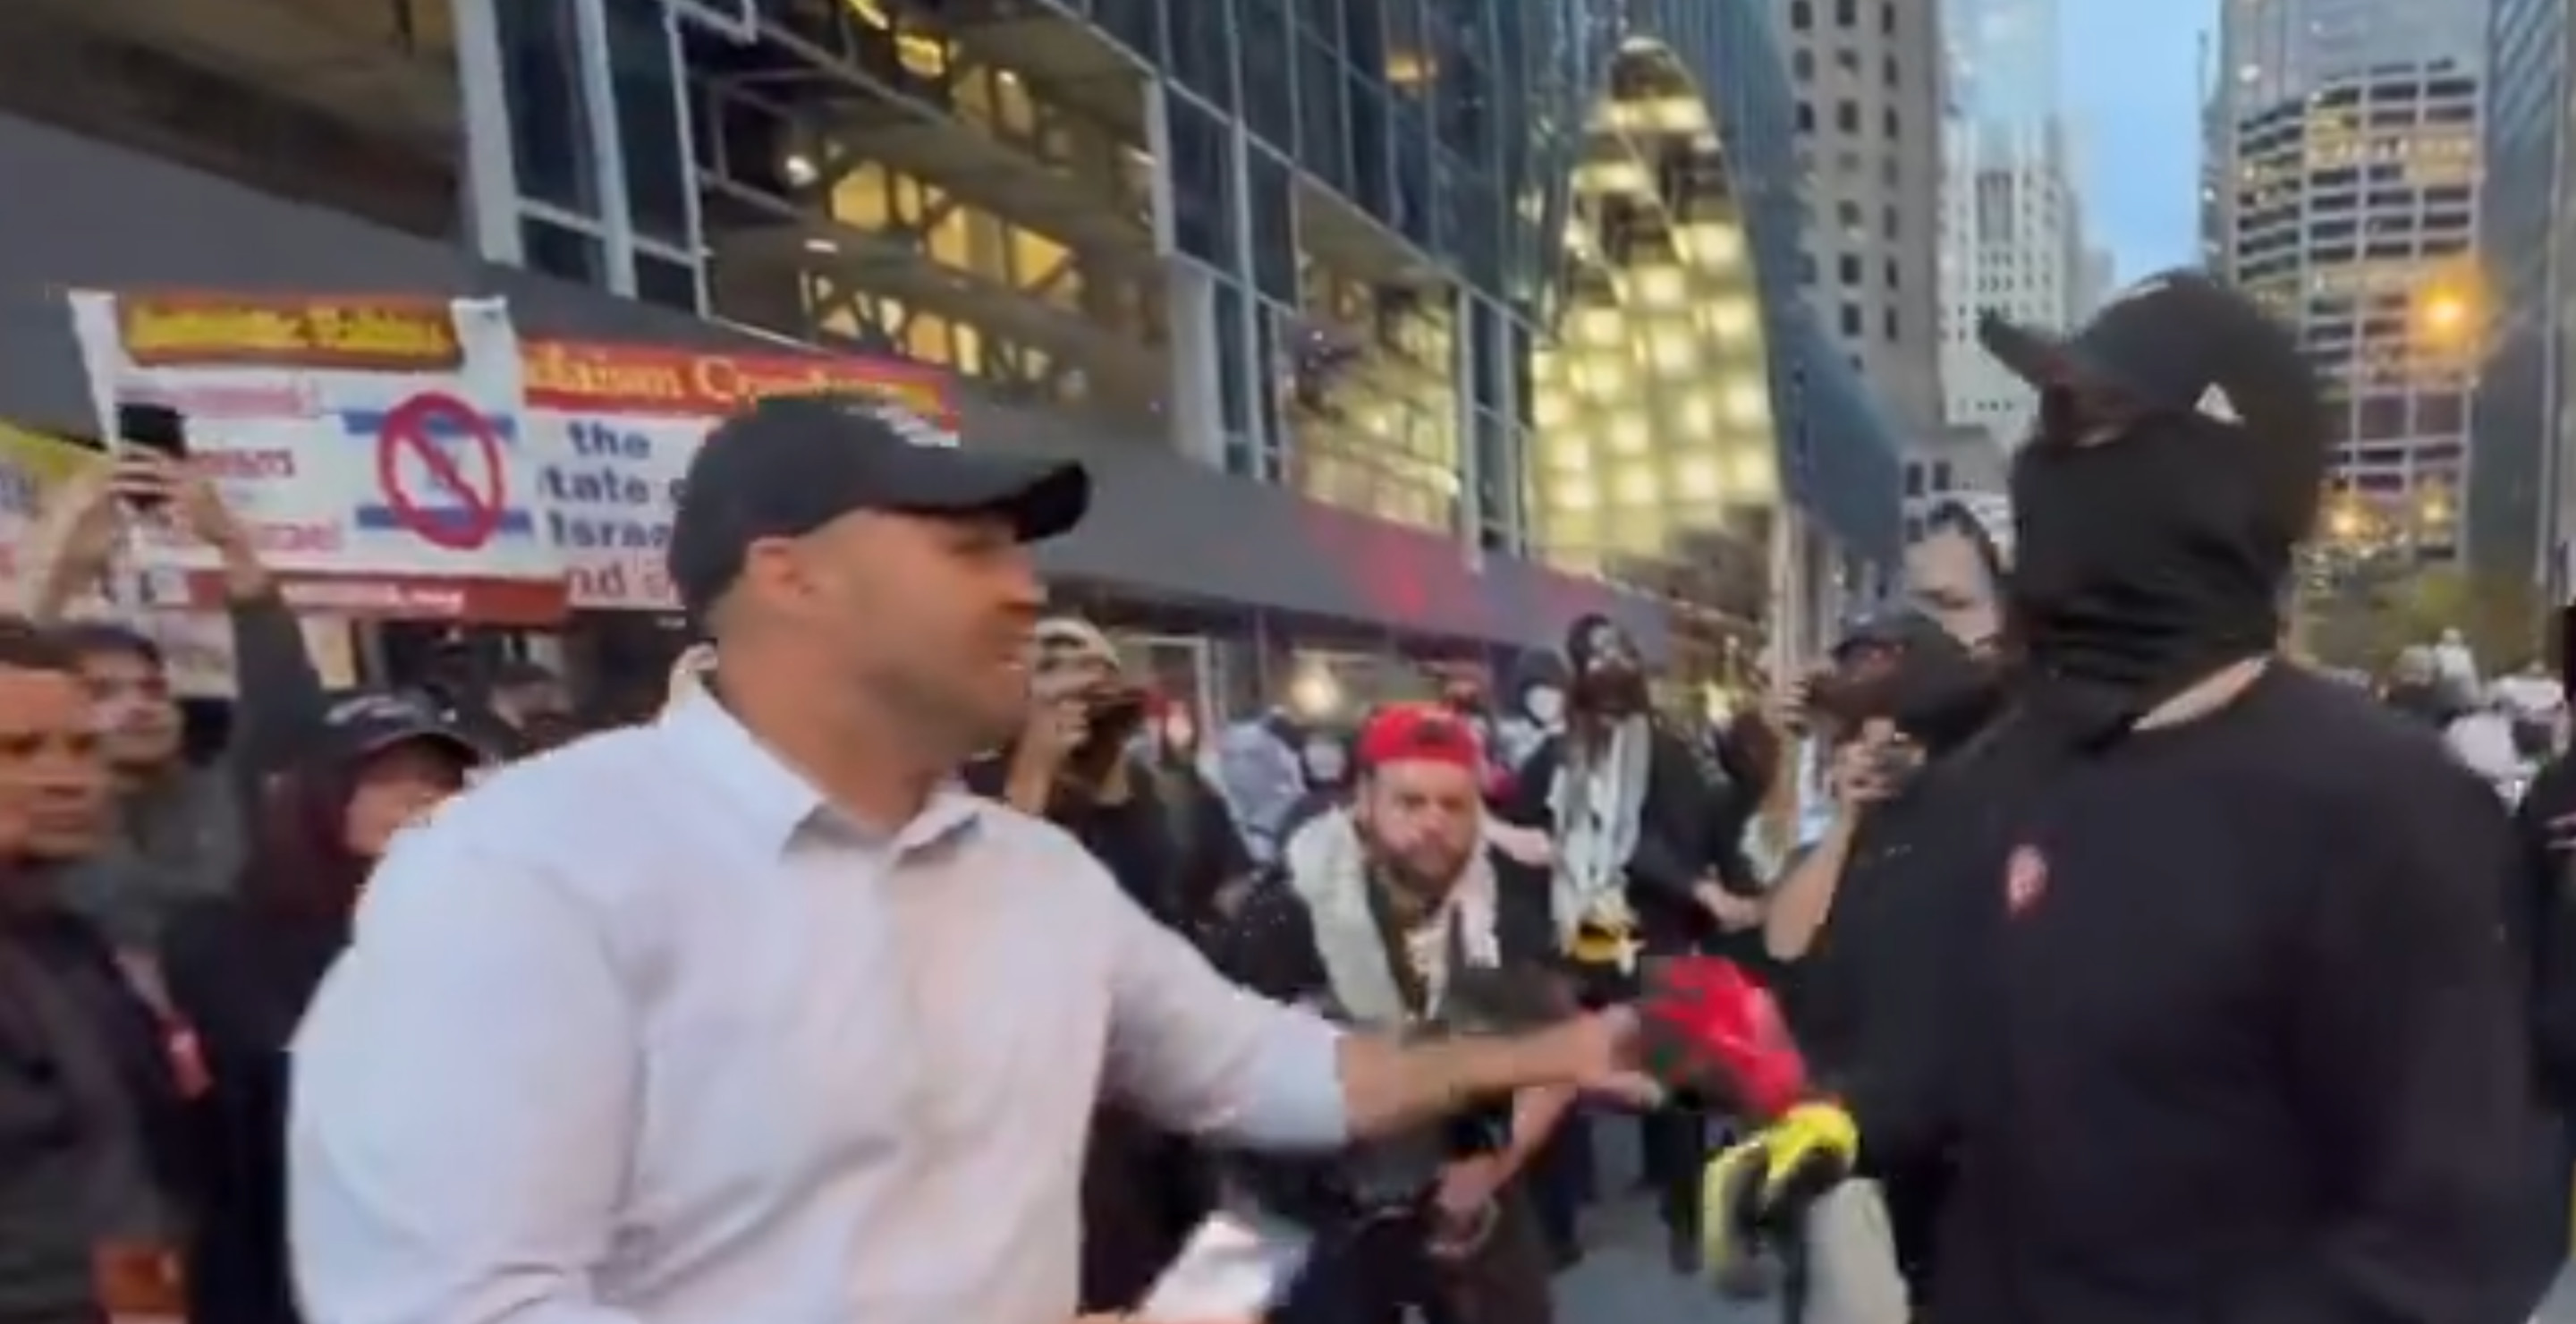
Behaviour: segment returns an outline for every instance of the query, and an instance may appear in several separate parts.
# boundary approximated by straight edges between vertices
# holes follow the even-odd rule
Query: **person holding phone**
[[[28,615],[69,643],[90,692],[116,786],[115,829],[92,857],[68,865],[58,882],[64,901],[99,925],[149,986],[154,980],[149,957],[171,912],[193,901],[227,892],[245,859],[246,790],[294,761],[321,725],[326,693],[294,614],[284,601],[251,533],[207,476],[183,458],[166,411],[127,410],[146,437],[112,447],[109,457],[53,494],[46,517],[60,540],[31,596]],[[181,714],[160,645],[116,614],[134,612],[129,585],[119,582],[118,558],[144,523],[191,538],[215,551],[220,559],[235,652],[237,695],[228,747],[213,766],[195,766],[185,755]]]
[[[1184,844],[1162,799],[1177,792],[1130,749],[1147,718],[1146,695],[1128,683],[1113,642],[1092,623],[1069,615],[1040,620],[1032,634],[1029,713],[1020,737],[997,757],[968,769],[967,784],[1069,831],[1149,915],[1175,931],[1191,931],[1182,885]],[[1201,1163],[1191,1144],[1152,1126],[1128,1108],[1106,1101],[1095,1116],[1083,1177],[1084,1237],[1081,1298],[1086,1309],[1132,1305],[1153,1281],[1212,1203]]]

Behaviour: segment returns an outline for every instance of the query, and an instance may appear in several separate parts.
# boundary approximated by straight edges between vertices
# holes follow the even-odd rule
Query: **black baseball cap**
[[[1847,615],[1840,624],[1839,633],[1828,654],[1837,663],[1849,662],[1861,654],[1882,651],[1903,651],[1925,638],[1927,632],[1938,632],[1938,625],[1907,605],[1900,603],[1884,603]]]
[[[666,555],[670,578],[685,610],[700,615],[737,577],[750,544],[759,539],[800,537],[852,511],[869,510],[941,516],[997,516],[1008,519],[1023,542],[1057,537],[1077,525],[1089,506],[1090,476],[1080,463],[965,450],[943,429],[894,403],[849,394],[769,397],[717,424],[689,462]]]
[[[485,744],[470,735],[463,724],[426,697],[402,692],[368,691],[341,696],[325,710],[321,746],[334,761],[355,763],[400,745],[418,742],[436,745],[469,766],[484,763],[493,756]]]
[[[2239,428],[2268,446],[2321,461],[2331,443],[2320,383],[2291,331],[2241,292],[2202,273],[2180,269],[2151,277],[2120,293],[2072,336],[2053,334],[2013,323],[1990,311],[1979,318],[1978,337],[1985,350],[2041,391],[2060,388],[2105,394],[2130,407],[2159,412],[2191,413]]]

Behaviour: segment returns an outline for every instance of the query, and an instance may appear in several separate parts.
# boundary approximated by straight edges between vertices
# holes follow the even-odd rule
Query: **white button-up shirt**
[[[950,792],[890,839],[850,823],[711,699],[694,697],[653,726],[606,733],[500,774],[404,837],[372,877],[351,944],[318,993],[296,1043],[290,1147],[290,1220],[296,1281],[313,1324],[1062,1324],[1075,1305],[1081,1168],[1093,1106],[1106,1086],[1172,1126],[1276,1146],[1335,1146],[1346,1134],[1331,1027],[1238,990],[1134,906],[1072,837],[1003,806]]]

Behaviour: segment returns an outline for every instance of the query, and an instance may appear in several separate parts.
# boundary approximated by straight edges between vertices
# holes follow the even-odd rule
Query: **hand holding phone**
[[[120,457],[152,458],[165,463],[183,460],[187,454],[184,417],[176,408],[156,403],[124,402],[116,405],[114,449]],[[129,482],[121,472],[117,485],[121,499],[132,509],[149,510],[165,506],[170,498],[165,483],[157,484],[143,477]],[[152,472],[145,466],[135,466],[138,475]]]

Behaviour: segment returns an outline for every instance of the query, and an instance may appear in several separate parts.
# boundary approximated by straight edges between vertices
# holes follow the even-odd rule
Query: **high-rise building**
[[[1801,273],[1812,303],[1840,348],[1911,436],[1932,436],[1942,425],[1939,260],[1944,61],[1943,12],[1955,0],[1774,0],[1797,87],[1797,120],[1810,214]]]
[[[1059,583],[1141,630],[1224,633],[1235,654],[1271,647],[1293,618],[1486,646],[1547,641],[1573,612],[1607,609],[1658,640],[1677,596],[1765,615],[1778,529],[1809,535],[1800,583],[1838,584],[1848,561],[1885,563],[1899,544],[1891,432],[1863,384],[1798,307],[1794,101],[1765,0],[657,0],[390,0],[341,15],[268,0],[32,0],[0,6],[0,175],[52,179],[42,207],[0,206],[0,411],[49,423],[87,408],[49,292],[71,283],[311,290],[505,290],[527,335],[908,358],[958,376],[967,444],[1082,456],[1102,474],[1100,516],[1045,553]],[[1750,597],[1694,577],[1710,542],[1757,549]],[[1927,154],[1910,138],[1883,153],[1913,163]]]
[[[1818,326],[1795,280],[1811,213],[1800,193],[1794,128],[1799,107],[1764,0],[1635,0],[1618,15],[1604,98],[1589,118],[1566,253],[1566,301],[1558,339],[1538,356],[1534,525],[1543,553],[1566,565],[1620,569],[1644,579],[1657,564],[1682,583],[1681,597],[1715,607],[1707,633],[1721,651],[1765,600],[1773,604],[1768,641],[1780,659],[1808,657],[1844,595],[1891,563],[1899,546],[1895,433],[1854,365]]]
[[[2485,337],[2483,286],[2474,254],[2485,5],[2479,0],[2230,0],[2223,11],[2211,142],[2227,183],[2219,208],[2224,272],[2291,325],[2326,382],[2336,436],[2328,530],[2341,540],[2423,561],[2451,561],[2459,544],[2459,492],[2468,467],[2469,408]]]
[[[1944,0],[1949,82],[1942,134],[1945,172],[1941,241],[1941,371],[1947,429],[1981,431],[2000,453],[2026,435],[2036,398],[2027,385],[1983,350],[1974,334],[1978,319],[1989,312],[2029,326],[2064,327],[2077,320],[2085,271],[2085,244],[2057,66],[2057,0]]]
[[[2485,72],[2487,90],[2478,203],[2486,352],[2473,412],[2470,461],[2463,503],[2465,560],[2481,576],[2528,578],[2562,602],[2576,589],[2570,563],[2576,530],[2576,425],[2571,425],[2567,376],[2576,344],[2568,325],[2576,290],[2567,233],[2576,216],[2567,168],[2571,126],[2568,75],[2576,60],[2576,25],[2570,25],[2568,0],[2493,0]]]

